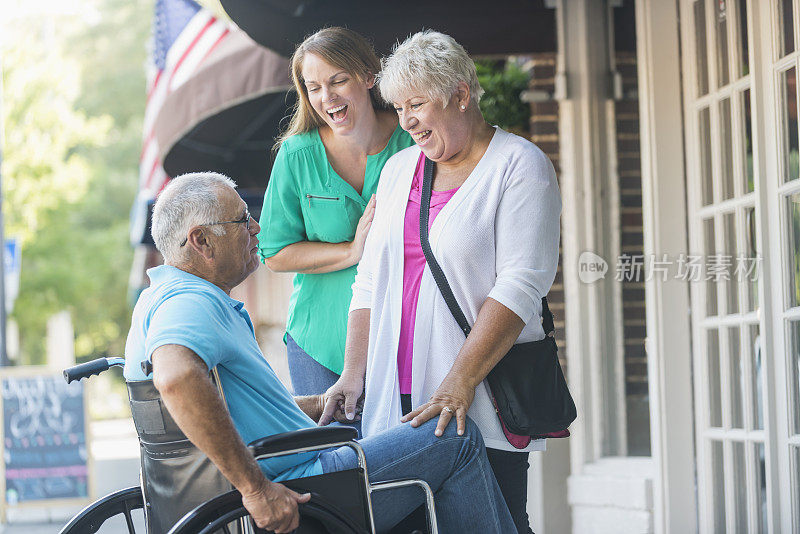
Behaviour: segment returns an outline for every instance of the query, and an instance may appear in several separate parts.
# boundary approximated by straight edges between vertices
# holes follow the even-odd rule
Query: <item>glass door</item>
[[[754,151],[758,149],[758,140],[754,139],[752,93],[755,81],[751,73],[750,17],[747,0],[684,0],[681,11],[684,49],[684,98],[686,125],[690,257],[687,262],[702,265],[691,284],[698,501],[700,532],[768,532],[769,511],[767,501],[766,460],[769,436],[765,430],[765,395],[769,395],[764,376],[762,332],[763,315],[760,303],[760,284],[765,282],[762,270],[758,217],[762,208],[757,197],[761,179],[754,164]]]
[[[789,0],[775,0],[773,7],[776,47],[771,67],[771,74],[777,86],[776,97],[778,123],[777,128],[779,171],[771,192],[778,208],[774,216],[774,227],[779,229],[779,238],[773,251],[780,266],[780,286],[773,313],[777,332],[776,346],[783,347],[781,357],[776,359],[777,374],[786,390],[786,401],[781,404],[785,409],[779,425],[782,429],[778,436],[778,456],[788,475],[781,485],[781,492],[790,499],[783,514],[791,514],[792,531],[800,534],[800,159],[798,137],[798,74],[800,67],[798,4]]]
[[[800,532],[800,135],[798,120],[798,76],[800,72],[800,8],[798,0],[682,0],[681,34],[684,45],[683,57],[690,248],[705,260],[704,277],[691,286],[698,502],[701,532]],[[761,269],[761,255],[767,260]]]

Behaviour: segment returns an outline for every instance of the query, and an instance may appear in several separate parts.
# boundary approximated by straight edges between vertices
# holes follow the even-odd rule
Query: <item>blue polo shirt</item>
[[[154,350],[163,345],[175,344],[187,347],[200,357],[210,369],[216,366],[230,414],[235,426],[245,443],[265,436],[317,426],[300,408],[264,358],[255,338],[253,326],[243,303],[232,298],[212,283],[172,266],[160,266],[147,271],[152,285],[142,293],[134,309],[131,327],[126,344],[124,377],[129,381],[148,380],[141,368],[142,361],[150,359]],[[304,453],[261,461],[262,470],[270,480],[278,481],[320,474],[322,469],[317,453]]]

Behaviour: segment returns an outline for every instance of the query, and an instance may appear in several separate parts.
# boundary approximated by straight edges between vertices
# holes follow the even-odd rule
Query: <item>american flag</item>
[[[151,56],[147,76],[147,100],[144,119],[143,142],[139,168],[139,191],[132,215],[131,239],[134,244],[140,243],[146,226],[148,205],[164,187],[170,178],[163,169],[159,156],[159,149],[153,127],[167,96],[185,82],[194,73],[211,51],[228,36],[230,29],[228,23],[219,20],[192,0],[156,0]]]

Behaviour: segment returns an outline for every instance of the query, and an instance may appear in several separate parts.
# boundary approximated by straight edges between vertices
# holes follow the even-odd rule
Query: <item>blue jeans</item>
[[[439,529],[443,534],[472,532],[505,534],[515,532],[515,526],[489,464],[482,436],[473,421],[468,418],[465,433],[458,437],[455,424],[448,425],[443,435],[437,438],[433,433],[439,419],[435,418],[414,429],[408,424],[399,425],[379,434],[359,441],[365,453],[370,481],[377,482],[403,478],[413,478],[426,480],[434,492]],[[400,488],[373,493],[372,498],[376,527],[380,532],[389,529],[425,501],[420,488]],[[324,473],[355,468],[357,464],[356,454],[350,449],[344,447],[322,452],[320,458]]]
[[[303,396],[322,394],[341,377],[315,360],[302,349],[288,333],[286,333],[287,358],[294,395]]]
[[[301,396],[317,395],[325,392],[341,377],[315,360],[303,350],[287,332],[286,335],[287,357],[291,381],[294,395]],[[361,423],[358,421],[347,425],[356,429],[360,438],[361,435]]]
[[[534,534],[529,524],[529,518],[527,512],[527,477],[529,452],[511,452],[487,448],[487,457],[494,475],[516,527],[518,534]],[[402,522],[402,526],[409,531],[425,524],[424,508],[420,507]],[[401,407],[404,415],[412,411],[410,395],[401,394]]]

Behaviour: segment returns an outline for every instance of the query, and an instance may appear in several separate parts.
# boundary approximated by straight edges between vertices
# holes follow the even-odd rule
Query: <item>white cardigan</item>
[[[471,174],[437,216],[430,230],[431,247],[469,323],[473,325],[485,298],[491,297],[510,309],[527,323],[517,342],[538,340],[544,337],[541,321],[541,297],[547,294],[554,279],[558,260],[561,200],[553,166],[545,154],[529,141],[497,128],[486,152]],[[396,154],[386,163],[379,181],[376,212],[354,283],[350,310],[371,309],[368,356],[362,431],[367,437],[400,423],[401,412],[397,360],[402,304],[404,249],[404,219],[413,176],[420,153],[419,147],[412,146]],[[426,266],[422,276],[415,324],[412,370],[412,406],[419,406],[430,398],[451,368],[465,339]],[[487,447],[515,452],[504,436],[484,381],[476,390],[474,401],[468,413],[481,430]],[[531,441],[526,451],[545,449],[545,440]]]

